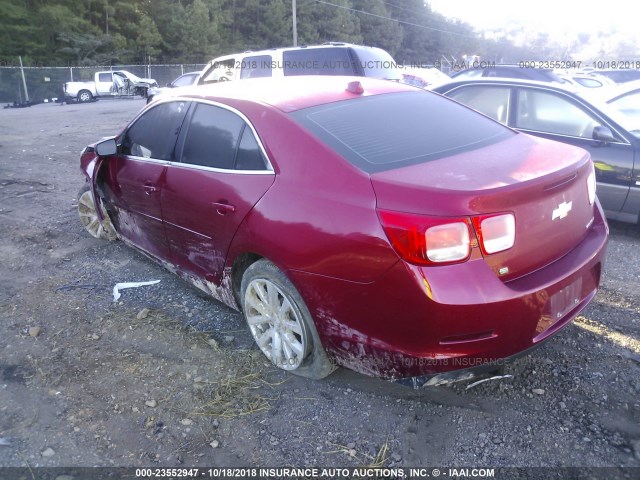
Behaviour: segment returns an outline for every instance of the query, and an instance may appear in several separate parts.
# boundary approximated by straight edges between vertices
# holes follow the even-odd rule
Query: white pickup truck
[[[157,80],[146,78],[141,78],[125,70],[115,70],[111,71],[96,72],[94,81],[82,82],[68,82],[63,85],[65,102],[89,102],[100,97],[115,96],[129,96],[138,95],[146,97],[148,89],[152,87],[157,87]]]

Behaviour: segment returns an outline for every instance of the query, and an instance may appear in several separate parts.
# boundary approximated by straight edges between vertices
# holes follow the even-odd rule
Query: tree
[[[143,59],[149,56],[156,56],[161,51],[157,48],[162,44],[162,38],[154,21],[148,15],[142,15],[140,19],[139,26],[140,28],[136,38],[137,48],[138,52],[143,55]]]
[[[113,42],[112,36],[104,35],[87,34],[68,32],[61,32],[58,37],[60,43],[66,46],[60,48],[59,53],[69,56],[72,59],[79,65],[91,65],[97,63],[94,59],[96,53],[102,50],[109,50]]]
[[[404,32],[402,25],[390,17],[388,10],[383,0],[352,0],[353,8],[359,12],[358,16],[360,24],[360,31],[364,45],[381,48],[389,52],[392,56],[396,55],[402,43]]]
[[[158,48],[161,50],[161,54],[166,61],[171,61],[185,57],[187,53],[183,40],[184,30],[187,20],[185,9],[182,3],[169,0],[156,0],[150,5],[149,14],[154,20],[158,28],[158,32],[162,39],[162,43]]]
[[[360,32],[360,21],[356,14],[349,10],[351,3],[347,0],[335,0],[329,2],[338,6],[319,3],[312,0],[298,1],[297,13],[298,39],[298,44],[314,44],[328,42],[339,42],[362,43],[362,36]]]
[[[290,0],[243,0],[228,2],[226,9],[230,16],[226,19],[225,29],[228,35],[229,43],[224,46],[227,51],[246,50],[255,50],[287,46],[291,44],[291,21]]]
[[[0,10],[0,58],[6,62],[13,62],[17,60],[17,56],[21,55],[26,57],[37,58],[44,53],[39,35],[39,28],[34,23],[30,12],[24,2],[17,0],[4,0]]]
[[[434,16],[429,6],[422,0],[407,0],[400,5],[388,4],[391,16],[401,21],[402,28],[404,33],[396,59],[406,64],[424,64],[436,61],[442,53],[440,39],[444,25],[433,25]]]
[[[71,62],[82,64],[144,62],[149,55],[164,62],[205,62],[217,55],[291,45],[292,31],[291,0],[0,0],[0,60],[15,63],[19,54],[26,64],[37,62],[53,65]],[[497,33],[501,41],[487,40],[466,24],[450,21],[432,11],[426,0],[297,0],[298,44],[315,44],[332,41],[366,44],[386,49],[399,61],[417,63],[435,63],[444,55],[458,58],[463,54],[477,54],[495,60],[529,57],[528,52],[535,46],[538,56],[546,54],[546,58],[569,55],[576,49],[581,53],[597,42],[604,53],[629,57],[634,55],[629,43],[614,31],[591,35],[593,42],[586,33],[572,43],[553,45],[546,37],[533,38],[526,49],[512,44],[519,39],[507,31]]]
[[[190,61],[200,61],[211,56],[211,52],[213,48],[213,39],[217,29],[216,23],[211,16],[209,8],[202,0],[194,0],[192,4],[186,7],[185,12],[185,16],[186,22],[183,26],[182,45],[187,57]]]

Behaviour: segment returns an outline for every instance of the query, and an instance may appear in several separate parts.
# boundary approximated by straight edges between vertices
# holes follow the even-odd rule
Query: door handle
[[[146,195],[152,195],[150,194],[155,193],[158,191],[157,187],[156,187],[152,185],[144,185],[143,187]]]
[[[229,204],[226,200],[221,200],[218,202],[213,202],[212,204],[216,209],[217,213],[221,215],[225,215],[228,213],[234,213],[236,209],[237,208],[233,205]]]

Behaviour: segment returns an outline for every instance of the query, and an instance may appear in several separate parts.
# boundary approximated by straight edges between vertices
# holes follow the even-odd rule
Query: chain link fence
[[[23,69],[28,98],[25,94],[21,68],[14,66],[0,66],[0,103],[24,102],[28,100],[32,102],[41,102],[46,99],[59,98],[63,96],[63,83],[71,81],[93,81],[96,72],[114,70],[126,70],[140,77],[155,79],[160,86],[164,86],[182,74],[203,69],[206,64],[179,64],[175,65],[132,65],[110,66],[72,67],[24,67]]]

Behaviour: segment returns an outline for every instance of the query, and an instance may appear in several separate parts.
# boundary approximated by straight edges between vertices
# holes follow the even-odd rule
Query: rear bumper
[[[525,350],[505,358],[491,360],[477,361],[477,365],[465,367],[461,369],[448,371],[444,373],[423,375],[414,377],[406,377],[394,379],[394,382],[403,385],[417,389],[427,387],[445,385],[462,381],[466,381],[480,377],[487,377],[491,375],[501,375],[505,366],[514,362],[518,359],[531,353],[546,342],[540,342]]]
[[[357,284],[313,276],[300,279],[301,291],[313,315],[325,348],[338,364],[362,373],[394,380],[407,379],[403,383],[424,384],[433,376],[449,372],[471,370],[496,370],[509,358],[535,347],[567,325],[594,297],[600,282],[607,242],[608,228],[598,204],[593,224],[583,241],[564,257],[529,275],[507,282],[500,280],[482,259],[444,267],[418,267],[399,262],[382,278],[372,284]],[[321,298],[317,292],[324,292]]]

